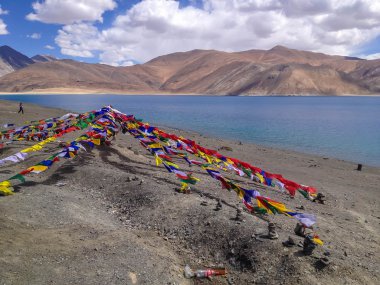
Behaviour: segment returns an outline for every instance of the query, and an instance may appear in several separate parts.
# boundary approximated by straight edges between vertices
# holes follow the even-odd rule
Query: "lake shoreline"
[[[84,89],[62,88],[56,88],[52,89],[48,89],[36,90],[24,92],[4,92],[0,91],[0,95],[118,95],[122,96],[126,95],[145,96],[201,96],[224,97],[315,97],[313,96],[322,97],[380,97],[380,94],[341,94],[337,95],[315,94],[265,94],[248,94],[250,95],[242,94],[235,95],[227,94],[208,94],[186,93],[182,94],[167,92],[160,93],[154,92],[151,93],[147,92],[138,93],[134,92],[129,92],[114,90],[96,90]]]

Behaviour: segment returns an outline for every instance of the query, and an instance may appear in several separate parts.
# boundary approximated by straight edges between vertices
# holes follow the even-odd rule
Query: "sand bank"
[[[125,90],[107,90],[76,88],[48,88],[46,89],[34,89],[33,91],[23,92],[0,92],[0,95],[58,95],[91,95],[98,94],[127,95],[159,95],[157,96],[164,95],[171,95],[175,96],[188,95],[203,95],[201,94],[195,94],[191,93],[183,94],[178,94],[167,92],[158,93],[156,92],[129,92]],[[221,95],[214,95],[217,96],[223,96]]]

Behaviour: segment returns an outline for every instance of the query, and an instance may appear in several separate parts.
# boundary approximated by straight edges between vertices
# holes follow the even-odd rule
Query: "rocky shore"
[[[380,284],[380,224],[379,201],[380,169],[364,165],[362,171],[357,171],[354,163],[340,160],[213,138],[205,135],[177,130],[167,130],[193,139],[206,148],[216,149],[225,154],[245,161],[303,184],[314,186],[326,195],[326,204],[314,203],[299,195],[293,199],[273,189],[253,184],[263,194],[286,204],[291,209],[303,208],[305,212],[317,214],[317,231],[325,245],[316,248],[311,256],[305,256],[299,244],[304,239],[294,234],[296,220],[280,215],[263,216],[253,215],[244,210],[235,193],[222,189],[219,183],[197,168],[180,165],[201,179],[188,194],[178,193],[180,182],[162,166],[156,166],[154,158],[130,135],[119,133],[110,147],[99,147],[90,152],[82,152],[73,160],[65,160],[43,173],[29,177],[25,183],[17,187],[15,195],[0,197],[0,284],[238,284]],[[11,123],[22,125],[24,121],[63,115],[66,111],[25,104],[25,115],[17,115],[17,102],[0,101],[0,124]],[[42,160],[59,147],[58,142],[54,142],[22,163],[5,165],[0,168],[0,181]],[[194,269],[225,267],[228,275],[205,279],[188,279],[183,275],[186,264]],[[0,149],[0,159],[12,154],[32,143],[20,142],[7,145]],[[279,239],[268,239],[268,221],[273,222]],[[291,237],[296,245],[289,247],[282,245]],[[77,132],[62,140],[67,141],[78,136]],[[328,258],[328,265],[321,264],[321,258]]]

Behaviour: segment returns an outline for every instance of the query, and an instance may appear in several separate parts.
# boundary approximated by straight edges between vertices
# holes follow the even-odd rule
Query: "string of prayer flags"
[[[23,161],[27,158],[29,152],[34,152],[42,150],[44,146],[48,143],[56,141],[57,138],[69,133],[86,128],[93,122],[95,118],[94,111],[74,116],[71,112],[63,117],[68,118],[65,124],[55,125],[58,127],[49,131],[52,136],[48,137],[48,132],[40,133],[32,133],[27,136],[25,134],[24,137],[28,140],[36,136],[39,138],[45,138],[44,140],[28,148],[24,149],[19,152],[15,154],[0,160],[0,165],[4,165],[7,161],[11,162],[16,163]],[[100,141],[96,140],[95,144],[99,145]],[[99,122],[100,124],[106,121],[103,120]],[[54,125],[46,124],[50,127]]]
[[[83,147],[82,143],[92,143],[94,146],[93,140],[98,140],[91,137],[97,137],[99,131],[101,138],[102,136],[105,143],[114,133],[114,130],[117,126],[112,116],[108,116],[107,113],[111,110],[108,108],[102,108],[101,110],[94,112],[103,119],[101,122],[105,123],[105,119],[110,121],[106,124],[102,124],[101,128],[92,128],[85,134],[80,136],[75,140],[68,144],[64,146],[62,150],[56,153],[44,160],[26,169],[4,181],[0,182],[0,195],[9,195],[13,194],[13,189],[12,184],[10,180],[17,180],[21,183],[25,183],[25,175],[32,173],[38,174],[43,172],[50,168],[53,164],[55,162],[59,161],[59,157],[69,158],[73,158],[77,155],[79,150]],[[109,133],[107,132],[108,128],[113,128],[113,131]],[[94,116],[91,116],[91,120],[95,118]],[[104,138],[103,135],[104,132],[106,135]],[[91,136],[88,135],[89,132]]]
[[[236,164],[232,164],[233,160],[225,157],[224,159],[215,158],[208,154],[216,153],[216,151],[211,151],[203,149],[205,151],[194,151],[181,139],[177,139],[176,143],[170,143],[174,136],[164,133],[165,142],[169,145],[164,147],[157,141],[161,141],[159,134],[164,134],[148,124],[143,124],[132,119],[129,116],[127,121],[122,123],[127,126],[128,131],[136,138],[140,140],[141,145],[143,146],[156,156],[156,164],[158,165],[162,163],[169,172],[174,172],[183,183],[181,190],[184,189],[190,184],[195,184],[196,180],[192,178],[192,176],[180,171],[178,165],[168,160],[158,156],[156,152],[164,150],[167,155],[178,155],[180,153],[171,149],[171,145],[181,149],[188,149],[192,153],[199,156],[207,161],[207,164],[196,162],[195,164],[203,168],[212,177],[218,180],[222,183],[222,187],[236,192],[239,197],[249,210],[253,211],[252,198],[257,201],[257,207],[261,213],[264,211],[271,214],[282,214],[293,217],[300,218],[303,214],[288,210],[284,204],[260,195],[258,191],[245,189],[239,185],[226,178],[217,170],[212,168],[211,165],[215,165],[215,161],[220,168],[219,162],[224,161],[226,166],[236,172],[241,176],[253,173],[251,169],[245,169],[241,164],[239,169]],[[272,179],[275,175],[271,174],[267,176],[265,172],[261,170],[260,173],[255,173],[262,183],[272,184]],[[310,219],[307,224],[311,225],[314,220]],[[188,158],[186,161],[191,162]],[[180,157],[185,157],[181,154]]]
[[[151,128],[136,128],[137,125],[129,122],[131,118],[127,116],[122,116],[127,119],[129,123],[126,126],[126,130],[134,137],[139,140],[140,144],[150,152],[155,158],[157,167],[162,163],[166,169],[170,172],[175,173],[177,177],[182,183],[182,188],[186,188],[188,184],[196,184],[196,182],[200,180],[191,174],[187,174],[179,169],[179,166],[171,161],[172,160],[164,151],[164,146],[160,144],[155,135],[151,135]]]
[[[226,177],[222,173],[233,173],[241,177],[247,177],[252,181],[256,182],[288,192],[292,197],[298,192],[307,198],[317,194],[315,187],[303,185],[287,179],[281,175],[268,172],[260,168],[243,161],[223,155],[214,150],[205,148],[186,138],[167,133],[155,127],[136,119],[133,115],[126,115],[109,106],[82,114],[67,114],[59,118],[52,118],[44,120],[33,121],[29,125],[1,131],[0,135],[1,139],[16,141],[36,140],[38,143],[0,160],[0,166],[8,161],[13,162],[25,161],[29,153],[41,151],[47,143],[56,141],[57,138],[74,131],[88,129],[85,133],[68,143],[60,145],[61,149],[57,152],[36,164],[29,167],[5,180],[0,183],[0,195],[9,195],[13,193],[13,183],[25,183],[25,176],[31,174],[38,174],[43,173],[62,158],[75,158],[81,150],[103,144],[110,145],[112,139],[121,129],[123,133],[129,133],[148,151],[154,156],[157,166],[163,165],[169,173],[174,173],[181,183],[181,191],[187,191],[191,185],[195,185],[199,180],[192,172],[188,173],[180,169],[177,161],[185,161],[190,166],[194,165],[199,167],[214,179],[219,181],[222,187],[229,191],[234,192],[246,207],[249,212],[279,214],[296,219],[306,227],[312,227],[316,222],[315,215],[293,211],[287,208],[285,204],[262,195],[256,189],[248,189],[235,181]],[[324,243],[314,234],[314,242],[318,244]],[[194,155],[197,159],[190,158]]]
[[[207,163],[212,164],[224,170],[224,168],[221,168],[220,164],[222,161],[225,167],[241,177],[246,176],[251,180],[268,186],[278,188],[282,191],[286,190],[292,198],[293,198],[298,190],[305,198],[310,199],[318,193],[314,187],[299,184],[290,180],[286,179],[279,174],[274,174],[266,171],[234,158],[224,156],[216,151],[205,148],[188,139],[171,134],[169,134],[155,127],[139,122],[135,122],[144,132],[150,135],[156,134],[159,139],[164,137],[164,142],[172,141],[171,146],[181,150],[185,150],[190,153],[195,155],[205,160]]]

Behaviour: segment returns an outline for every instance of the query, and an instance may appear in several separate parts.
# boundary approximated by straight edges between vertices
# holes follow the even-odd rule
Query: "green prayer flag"
[[[13,180],[17,179],[22,183],[24,183],[26,181],[23,175],[19,174],[14,175],[13,177],[9,178],[9,180]]]

